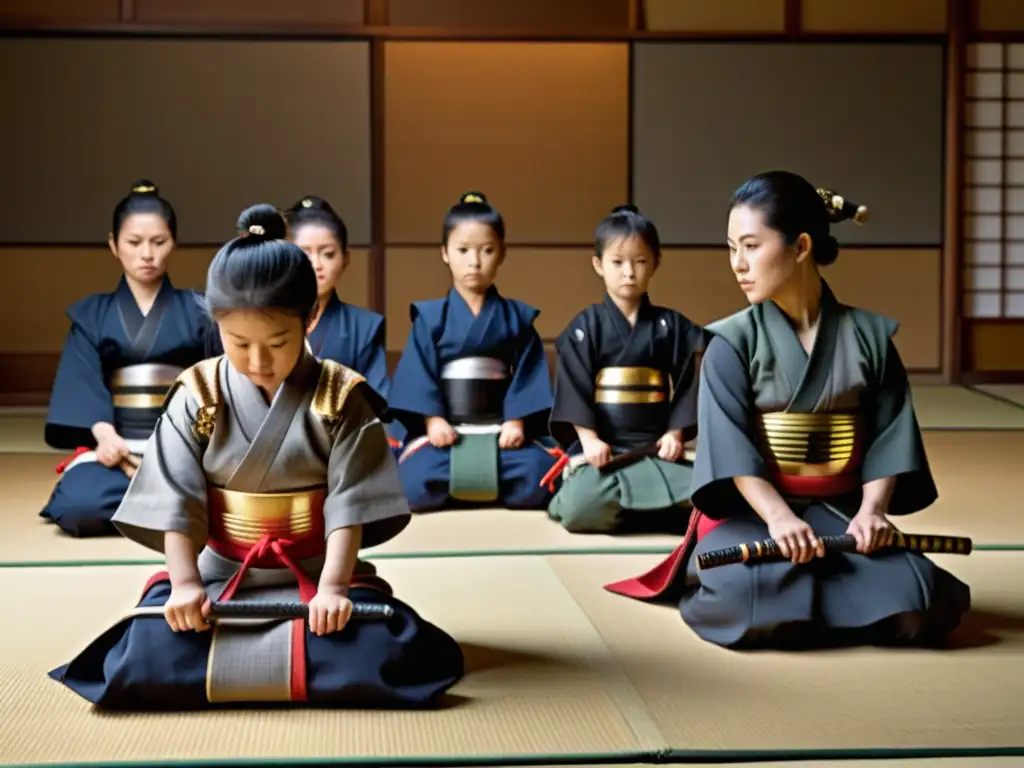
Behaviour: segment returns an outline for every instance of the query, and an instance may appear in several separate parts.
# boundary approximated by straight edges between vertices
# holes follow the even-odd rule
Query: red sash
[[[692,512],[687,530],[682,541],[671,554],[651,570],[633,578],[607,584],[604,588],[613,593],[640,600],[653,601],[660,597],[674,584],[680,569],[684,567],[693,549],[701,539],[727,520],[715,520],[707,517],[695,507]],[[792,497],[825,498],[844,494],[856,489],[860,485],[859,472],[852,471],[832,476],[802,476],[774,474],[772,482],[782,495]]]

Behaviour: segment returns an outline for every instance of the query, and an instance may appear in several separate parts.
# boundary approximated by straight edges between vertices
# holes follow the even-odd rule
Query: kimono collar
[[[343,303],[335,291],[332,291],[331,295],[328,301],[325,305],[321,317],[330,311],[337,307],[340,307]]]
[[[819,312],[821,317],[828,313],[833,312],[838,308],[839,304],[833,292],[827,282],[824,278],[820,278],[821,290],[821,295]],[[775,301],[768,299],[766,303],[771,304],[773,309],[785,317],[785,313],[782,309]]]
[[[122,273],[119,279],[115,290],[115,294],[125,294],[134,301],[134,297],[129,286],[126,275]],[[172,290],[174,286],[172,284],[169,276],[165,273],[161,279],[161,283],[156,295],[159,296],[166,291]]]
[[[622,318],[626,319],[625,315],[619,307],[615,303],[611,296],[606,292],[602,303],[609,311]],[[647,291],[641,297],[637,315],[638,319],[648,314],[653,306],[650,300]]]
[[[472,312],[468,303],[453,285],[449,291],[448,300],[460,303],[467,311]],[[484,295],[483,307],[495,300],[501,298],[496,285],[492,284],[487,290]]]

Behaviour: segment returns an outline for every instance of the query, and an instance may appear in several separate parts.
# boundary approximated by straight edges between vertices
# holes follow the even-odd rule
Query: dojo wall
[[[958,312],[948,287],[947,112],[947,3],[934,0],[874,0],[857,4],[790,0],[563,0],[559,2],[496,0],[288,0],[8,0],[0,11],[0,23],[51,33],[37,38],[0,38],[0,100],[10,118],[0,122],[0,145],[10,148],[0,189],[0,363],[6,392],[45,392],[66,329],[65,306],[86,293],[111,289],[119,270],[103,244],[113,204],[139,176],[153,179],[178,209],[182,242],[170,271],[176,285],[200,287],[215,244],[231,236],[239,209],[260,199],[284,206],[306,193],[323,194],[343,212],[355,248],[341,291],[343,299],[386,311],[389,349],[398,352],[407,336],[409,301],[441,295],[449,282],[436,245],[444,210],[466,189],[483,189],[506,216],[511,253],[498,281],[502,291],[540,306],[539,332],[553,338],[580,307],[600,297],[601,285],[589,266],[593,228],[610,207],[630,199],[656,218],[668,246],[652,297],[704,323],[743,307],[723,246],[727,195],[750,173],[771,166],[791,167],[872,207],[871,225],[835,229],[845,254],[825,275],[843,299],[899,318],[898,343],[909,369],[927,375],[943,368],[949,312]],[[985,0],[970,9],[974,35],[1013,35],[1024,23],[1012,0]],[[84,27],[100,33],[146,32],[151,38],[68,38],[60,33]],[[319,39],[358,34],[368,39]]]

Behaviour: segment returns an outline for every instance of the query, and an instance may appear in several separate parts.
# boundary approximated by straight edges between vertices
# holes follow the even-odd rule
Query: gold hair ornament
[[[143,194],[152,193],[156,191],[156,187],[149,185],[137,185],[132,188],[132,192],[138,194]]]
[[[248,230],[249,233],[254,235],[261,236],[265,234],[265,229],[260,225],[254,224],[249,227]]]
[[[831,190],[820,188],[816,190],[827,210],[830,218],[833,222],[842,220],[844,214],[857,224],[862,224],[867,220],[868,210],[866,206],[847,201],[844,197]],[[850,213],[850,208],[855,209]]]
[[[469,194],[464,197],[462,202],[467,204],[472,203],[478,203],[482,204],[484,201],[482,197],[476,194]]]
[[[301,206],[304,208],[311,208],[313,204],[313,202],[310,198],[306,198],[301,201]]]

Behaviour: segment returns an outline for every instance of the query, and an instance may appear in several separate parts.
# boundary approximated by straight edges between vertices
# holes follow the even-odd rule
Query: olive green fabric
[[[462,434],[450,450],[450,476],[449,495],[454,499],[466,502],[492,502],[498,500],[500,488],[498,433],[491,434]]]
[[[617,471],[604,473],[589,464],[584,464],[570,474],[552,500],[548,510],[549,517],[573,533],[608,533],[614,531],[628,514],[665,509],[688,503],[693,467],[688,463],[672,463],[649,457],[645,457]]]

